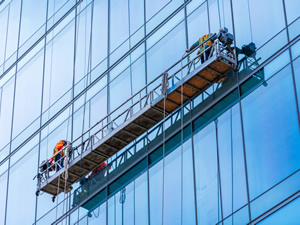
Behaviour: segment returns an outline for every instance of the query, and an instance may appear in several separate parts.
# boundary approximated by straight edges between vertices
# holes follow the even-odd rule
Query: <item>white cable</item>
[[[182,84],[183,76],[183,59],[182,57],[181,64],[181,225],[182,225],[183,220],[182,219],[183,215],[182,211],[183,205],[183,118],[184,114],[183,101],[183,93],[184,95],[183,88],[183,82]]]

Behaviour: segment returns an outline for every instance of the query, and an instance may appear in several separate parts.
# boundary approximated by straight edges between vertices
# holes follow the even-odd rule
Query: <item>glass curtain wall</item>
[[[266,81],[268,85],[263,84],[246,94],[242,91],[240,97],[236,96],[229,109],[221,111],[221,115],[208,117],[203,115],[193,121],[193,133],[182,139],[180,133],[177,134],[148,155],[148,169],[136,178],[131,179],[127,184],[119,186],[118,191],[108,195],[108,200],[100,204],[92,211],[81,218],[77,224],[94,224],[96,220],[100,224],[146,224],[199,224],[246,224],[299,191],[299,150],[300,139],[296,97],[292,80],[291,62],[282,67]],[[262,224],[272,221],[276,218],[287,223],[296,221],[296,199],[291,204],[281,209],[268,218],[263,220]],[[288,130],[285,132],[278,132],[275,128],[265,129],[270,126],[280,126]],[[295,120],[285,125],[286,127],[279,125],[281,121]],[[241,90],[251,83],[251,79],[241,85]],[[274,102],[274,92],[281,94]],[[249,141],[249,135],[256,135],[251,139],[256,141]],[[136,210],[140,210],[138,221],[136,215]],[[276,115],[276,119],[272,118],[272,113]],[[189,125],[184,130],[191,130]],[[158,155],[164,158],[157,160]],[[275,174],[273,170],[280,170]],[[251,132],[250,127],[256,130]],[[217,110],[217,106],[211,109]],[[250,106],[253,110],[250,114]]]
[[[90,127],[103,118],[182,57],[184,51],[202,35],[209,32],[214,33],[224,26],[234,33],[237,48],[252,42],[257,46],[256,57],[260,65],[281,48],[299,36],[299,13],[296,9],[297,0],[275,0],[272,4],[267,0],[256,1],[252,0],[185,0],[168,1],[98,0],[39,1],[35,0],[5,0],[0,6],[0,185],[1,194],[0,224],[12,224],[19,223],[32,224],[36,221],[46,224],[60,215],[53,210],[56,206],[46,194],[37,198],[34,194],[36,181],[31,179],[37,174],[39,163],[52,155],[53,146],[61,139],[74,140]],[[137,203],[134,197],[145,192],[141,179],[125,189],[131,200],[129,208],[136,204],[143,204],[139,210],[122,216],[123,220],[144,223],[165,223],[200,224],[224,222],[249,221],[267,210],[277,202],[289,196],[296,186],[292,186],[298,170],[299,129],[299,61],[299,43],[293,46],[264,68],[264,74],[268,87],[261,86],[254,91],[245,84],[239,88],[241,101],[194,136],[190,142],[184,142],[188,149],[193,149],[193,154],[184,148],[173,152],[161,162],[151,167],[145,177],[150,199],[142,203]],[[105,220],[112,221],[104,212],[123,214],[127,209],[118,208],[120,193],[114,193],[99,211]],[[286,177],[291,191],[278,196],[286,187],[280,187],[262,199],[261,195]],[[16,204],[25,209],[26,221],[18,221],[24,216],[14,217]],[[163,187],[158,193],[152,185],[151,178]],[[150,212],[139,221],[138,214],[146,215],[145,206]],[[81,218],[86,212],[82,209],[76,217]],[[118,110],[115,115],[126,109],[129,103]],[[184,163],[193,159],[194,166]],[[66,203],[64,212],[72,206]],[[176,177],[171,171],[182,174]],[[20,186],[24,186],[24,192],[20,192]],[[185,205],[193,205],[190,211]],[[165,180],[168,175],[173,179]],[[59,202],[65,197],[60,195]],[[207,146],[208,152],[201,145]],[[56,212],[63,213],[61,208]],[[194,177],[186,175],[191,173]],[[102,127],[98,126],[93,131]],[[178,162],[183,162],[177,167]]]

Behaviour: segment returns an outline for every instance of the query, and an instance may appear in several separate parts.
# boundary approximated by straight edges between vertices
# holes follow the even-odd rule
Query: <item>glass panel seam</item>
[[[17,73],[17,69],[18,65],[16,65],[14,85],[13,103],[12,116],[11,127],[10,140],[12,139],[13,125],[14,109],[15,105],[16,91],[16,87]],[[7,183],[6,200],[5,209],[4,224],[6,224],[7,218],[7,214],[8,196],[9,185],[10,169],[10,159],[9,157],[8,168]],[[21,0],[20,12],[19,21],[18,41],[17,46],[17,58],[18,56],[19,41],[20,37],[20,27],[22,12],[22,8],[23,0]],[[10,144],[9,153],[11,153],[12,144]]]
[[[298,127],[300,132],[300,117],[299,106],[299,102],[297,94],[297,89],[295,75],[294,65],[292,56],[291,47],[290,45],[289,48],[289,53],[292,75],[293,85],[295,100],[297,113],[298,123]],[[288,29],[287,12],[286,14],[285,0],[282,0],[283,8],[284,12],[284,16],[286,28],[287,37],[288,41],[289,44],[290,42],[290,38]]]
[[[192,153],[192,162],[193,166],[192,164],[193,170],[193,185],[194,195],[194,199],[195,215],[196,225],[198,225],[198,221],[197,208],[197,200],[196,183],[195,166],[195,159],[194,146],[194,142],[193,127],[193,123],[190,123],[191,133],[191,137]],[[190,113],[191,115],[191,112]]]
[[[245,175],[246,183],[247,195],[248,209],[249,217],[249,221],[251,221],[251,215],[250,204],[249,204],[250,200],[249,186],[248,181],[248,177],[247,162],[246,155],[245,142],[243,118],[242,108],[241,99],[241,89],[239,84],[238,88],[239,103],[239,107],[240,118],[241,126],[242,137],[243,151],[244,159]]]
[[[216,141],[217,159],[217,170],[218,174],[217,177],[218,181],[217,183],[218,187],[217,187],[219,192],[218,195],[218,206],[220,201],[221,215],[221,219],[218,219],[218,223],[221,220],[223,220],[223,211],[222,194],[221,179],[220,162],[219,150],[218,133],[218,118],[214,120],[215,124]],[[219,208],[218,210],[218,218],[219,216]]]
[[[60,18],[54,25],[33,44],[19,57],[18,55],[16,61],[8,68],[5,71],[1,76],[0,74],[0,79],[2,79],[16,64],[20,61],[36,46],[40,43],[43,39],[44,38],[56,28],[60,23],[62,21],[79,5],[83,0],[79,0],[75,5]]]

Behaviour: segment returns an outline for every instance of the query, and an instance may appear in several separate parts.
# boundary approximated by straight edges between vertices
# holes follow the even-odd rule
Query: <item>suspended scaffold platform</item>
[[[72,185],[88,174],[95,168],[122,149],[141,135],[161,121],[169,114],[173,112],[191,98],[203,92],[208,88],[215,83],[220,83],[226,78],[226,74],[237,67],[236,58],[235,54],[227,44],[216,39],[213,44],[198,55],[195,54],[195,50],[186,55],[153,81],[146,86],[101,120],[70,144],[81,142],[77,147],[73,147],[71,152],[63,157],[57,162],[49,166],[39,173],[38,178],[39,178],[37,195],[41,191],[51,194],[54,196],[64,191],[69,190]],[[66,162],[63,168],[61,161],[63,160]],[[201,56],[205,62],[201,64]],[[87,135],[88,139],[84,139]]]

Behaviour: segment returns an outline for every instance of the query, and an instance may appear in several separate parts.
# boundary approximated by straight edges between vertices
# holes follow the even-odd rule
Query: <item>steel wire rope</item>
[[[51,63],[50,70],[50,76],[49,91],[48,106],[49,104],[48,113],[48,118],[50,117],[51,101],[52,79],[52,75],[53,59],[53,53],[54,41],[52,38],[51,49],[51,54],[50,58]],[[49,127],[50,127],[48,124],[47,131],[47,144],[46,153],[46,157],[48,157],[49,140]],[[57,1],[54,1],[54,10],[55,8],[55,2]],[[53,19],[54,21],[55,16],[54,14]]]
[[[231,207],[232,221],[232,225],[233,225],[233,202],[234,198],[233,196],[234,192],[233,188],[234,183],[233,168],[233,126],[232,122],[233,124],[232,115],[232,109],[230,109],[230,127],[231,143],[231,177],[232,175],[231,183],[232,181],[231,186],[232,184],[231,190],[232,188],[231,193],[232,197],[231,202],[232,200]]]
[[[162,223],[163,225],[164,211],[164,174],[165,156],[165,125],[166,105],[166,101],[168,90],[168,74],[166,70],[163,74],[162,79],[162,87],[161,89],[164,96],[164,102],[163,119],[162,127],[163,143],[163,159],[162,172]],[[154,92],[152,90],[152,97]]]
[[[253,42],[252,26],[251,18],[250,5],[249,0],[247,0],[248,5],[248,9],[249,21],[250,30],[251,42]]]
[[[65,177],[63,173],[62,176],[64,179],[64,195],[63,199],[62,216],[64,213],[65,204],[66,198],[66,192],[67,188],[68,172],[69,155],[70,147],[71,149],[70,143],[66,149],[66,153],[64,161]],[[77,16],[78,20],[77,22],[76,37],[75,43],[74,58],[74,69],[75,71],[76,58],[76,50],[78,45],[79,27],[81,14],[79,13],[80,14]],[[72,109],[71,105],[69,108],[69,112],[67,126],[66,139],[64,140],[67,140],[69,131],[70,120],[71,116],[71,107]],[[80,13],[81,9],[81,3],[78,8]],[[72,99],[72,93],[70,96],[70,102]],[[57,194],[59,191],[59,186],[58,184],[58,189]],[[86,31],[85,33],[85,41],[86,39]],[[63,220],[62,219],[61,224],[63,224]],[[73,71],[74,74],[76,72],[74,71]],[[60,175],[59,178],[60,180]],[[57,215],[56,218],[57,220]],[[85,21],[86,23],[86,20]],[[74,77],[73,78],[74,80]],[[85,106],[85,103],[84,104]],[[57,199],[58,201],[58,198]]]
[[[219,18],[220,30],[222,26],[221,21],[220,11],[219,0],[217,0],[218,8],[218,14]]]
[[[56,200],[56,215],[55,220],[57,220],[58,210],[58,198],[60,186],[60,176],[59,174],[58,181],[57,191]],[[57,165],[53,168],[56,169]]]
[[[51,99],[52,81],[52,76],[53,60],[53,56],[54,38],[53,36],[51,47],[51,62],[50,71],[50,75],[49,94],[48,105],[49,103],[48,113],[48,117],[50,117],[50,111],[51,103],[50,105]],[[60,184],[60,175],[58,178],[57,194],[56,197],[56,215],[55,220],[57,220],[58,210],[58,199]],[[48,144],[49,138],[49,128],[50,126],[48,124],[47,131],[47,148],[46,155],[48,155],[48,148],[49,142]],[[53,167],[55,171],[53,172],[56,172],[56,168],[57,166],[55,161],[54,163],[55,167],[54,165]],[[56,6],[55,2],[57,1],[54,1],[54,10]],[[55,18],[55,14],[53,17],[53,21]],[[54,199],[54,196],[53,197]]]
[[[94,209],[93,211],[93,215],[94,213],[95,218],[98,218],[100,214],[100,205],[98,208],[98,214],[97,217]]]
[[[224,27],[226,27],[225,13],[224,8],[224,0],[222,0],[222,5],[223,17]]]
[[[182,84],[183,76],[183,62],[185,54],[185,52],[182,57],[181,64],[181,130],[180,128],[181,136],[181,225],[182,225],[183,221],[182,219],[183,215],[182,208],[183,210],[183,118],[184,114],[183,101],[183,97],[184,93],[183,90],[183,82]]]
[[[91,62],[92,44],[92,28],[93,22],[92,24],[93,18],[93,4],[92,2],[91,13],[91,26],[89,42],[89,49],[87,66],[86,71],[86,78],[84,83],[86,88],[88,84],[90,70],[91,66]],[[82,134],[84,133],[85,117],[86,108],[87,90],[84,95],[83,111],[82,124]],[[82,160],[80,160],[80,175],[81,177],[82,167]],[[81,145],[83,144],[84,136],[82,136],[81,141]],[[85,44],[87,40],[87,35],[85,31]],[[85,27],[87,27],[87,17],[85,21]],[[78,38],[78,31],[77,36],[76,45],[77,47]],[[80,17],[79,15],[78,23],[78,27],[79,27]],[[79,209],[78,211],[78,219],[79,217]],[[81,153],[81,159],[82,157],[82,151]],[[83,148],[80,150],[83,151]],[[88,17],[87,16],[87,15],[84,16]],[[85,52],[86,54],[86,49]],[[91,138],[90,136],[89,138]],[[80,9],[79,10],[80,12]],[[79,28],[78,29],[79,31]],[[86,48],[86,45],[85,46]],[[75,59],[76,61],[76,58]]]
[[[86,71],[86,83],[85,81],[86,87],[87,87],[89,79],[88,80],[89,76],[91,67],[91,60],[92,42],[92,21],[91,23],[90,39],[89,48],[88,59]],[[85,118],[86,108],[87,94],[87,90],[84,95],[83,119],[82,122],[82,135],[84,132]],[[81,159],[80,162],[80,173],[81,175],[82,166],[81,162],[83,161]],[[83,134],[81,141],[82,142],[81,145],[83,146],[84,135]],[[85,41],[87,40],[87,36],[85,31]],[[91,22],[92,20],[93,12],[91,16]],[[82,156],[82,151],[81,153],[81,158]],[[88,20],[84,21],[87,22],[87,21]],[[91,139],[90,139],[91,141],[93,140]],[[89,138],[91,138],[90,136]],[[93,8],[92,9],[93,11]],[[83,148],[82,149],[83,151]]]
[[[164,100],[164,107],[163,122],[162,126],[163,138],[163,157],[162,174],[162,224],[165,224],[163,223],[164,213],[164,171],[165,167],[164,169],[165,161],[165,118],[166,108],[165,110],[166,104],[166,99],[167,93],[165,93]]]

